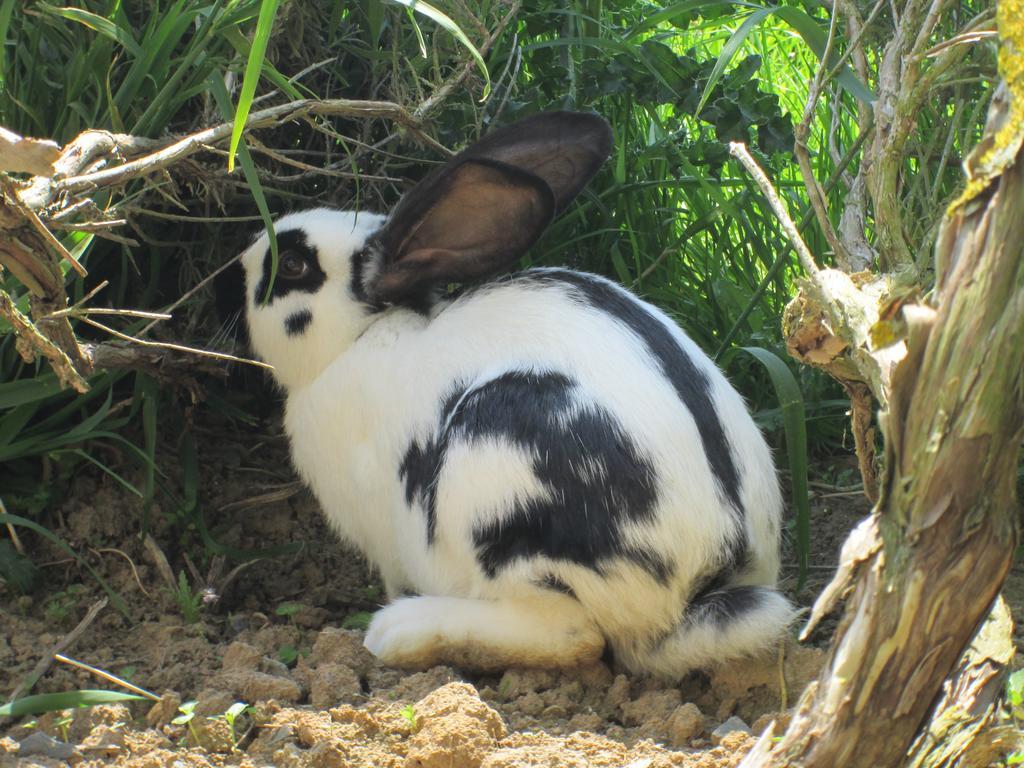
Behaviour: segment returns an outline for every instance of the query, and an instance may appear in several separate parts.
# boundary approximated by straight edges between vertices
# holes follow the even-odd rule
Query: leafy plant
[[[39,570],[29,558],[19,553],[8,540],[0,540],[0,580],[11,585],[20,592],[25,593],[31,591],[37,581],[39,574]]]
[[[71,585],[64,590],[50,594],[45,600],[43,606],[44,614],[48,621],[57,624],[65,623],[71,613],[78,605],[86,589],[82,585]]]
[[[275,610],[275,614],[282,617],[287,617],[290,621],[294,621],[294,617],[301,609],[301,604],[293,602],[285,602],[278,605]]]
[[[784,431],[791,482],[792,502],[795,508],[796,546],[799,570],[799,586],[803,587],[808,573],[810,546],[810,510],[808,490],[808,466],[804,401],[796,378],[781,358],[768,350],[762,348],[744,347],[743,351],[757,359],[767,370],[778,398],[784,424]]]
[[[171,592],[186,624],[197,624],[201,618],[203,604],[202,593],[193,590],[184,571],[180,571],[176,588]]]
[[[369,612],[362,611],[349,614],[342,622],[341,626],[345,629],[365,631],[369,626],[373,614]]]
[[[408,704],[400,710],[400,714],[408,723],[415,732],[418,728],[417,714],[416,716],[414,705]]]

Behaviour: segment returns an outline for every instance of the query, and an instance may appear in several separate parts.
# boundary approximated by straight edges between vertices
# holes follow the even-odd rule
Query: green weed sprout
[[[197,624],[201,617],[202,595],[199,591],[194,593],[184,572],[180,570],[177,588],[171,591],[186,624]]]
[[[174,718],[171,722],[175,725],[186,725],[196,744],[200,744],[201,740],[195,725],[195,709],[197,702],[193,700],[181,704],[178,709],[182,714]]]
[[[236,729],[236,724],[241,716],[249,709],[249,705],[244,702],[236,702],[227,709],[222,716],[229,726],[231,734],[231,742],[236,749],[241,738]]]
[[[401,715],[409,724],[414,731],[418,729],[417,718],[413,704],[408,704],[399,711]]]
[[[63,715],[54,721],[54,725],[59,731],[61,736],[61,740],[65,742],[69,742],[69,727],[73,720],[73,716],[69,713]]]

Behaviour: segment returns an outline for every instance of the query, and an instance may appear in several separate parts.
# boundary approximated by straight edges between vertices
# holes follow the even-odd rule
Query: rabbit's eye
[[[310,268],[308,262],[300,255],[293,251],[289,251],[282,254],[279,261],[278,269],[278,273],[282,278],[289,279],[298,279],[303,277],[309,272]]]

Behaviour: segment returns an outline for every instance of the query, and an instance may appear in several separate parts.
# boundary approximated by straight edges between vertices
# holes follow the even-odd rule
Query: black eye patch
[[[274,281],[267,303],[272,304],[275,299],[295,291],[307,293],[315,293],[321,288],[327,277],[321,267],[316,249],[309,245],[303,230],[289,230],[277,233],[278,254],[290,252],[303,259],[309,266],[308,272],[302,278],[283,280],[280,273]],[[263,261],[262,275],[254,294],[254,303],[259,306],[263,301],[271,281],[272,267],[272,256],[268,245]]]

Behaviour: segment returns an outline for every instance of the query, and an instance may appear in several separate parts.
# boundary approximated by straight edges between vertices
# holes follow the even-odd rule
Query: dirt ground
[[[140,503],[110,478],[82,472],[54,517],[54,531],[84,556],[126,601],[132,621],[108,605],[64,654],[125,678],[161,699],[105,705],[0,724],[0,765],[103,765],[149,768],[274,765],[290,768],[353,766],[425,768],[613,767],[618,768],[726,768],[737,764],[772,721],[786,722],[786,710],[820,668],[830,628],[827,624],[806,647],[790,639],[775,654],[692,675],[677,685],[622,674],[611,660],[564,672],[510,670],[499,676],[479,676],[448,666],[412,673],[382,667],[362,646],[362,627],[381,599],[381,589],[358,556],[342,548],[324,526],[314,500],[304,491],[288,494],[293,477],[282,435],[241,432],[226,426],[195,430],[202,476],[199,503],[214,539],[222,545],[252,550],[296,543],[292,554],[255,560],[232,573],[239,560],[195,562],[198,621],[188,623],[169,583],[188,570],[184,555],[202,559],[204,548],[169,522],[177,513],[165,505],[152,510],[154,548],[139,543]],[[44,569],[44,585],[29,597],[0,590],[0,695],[5,700],[102,595],[95,579],[44,540],[21,534]],[[797,592],[794,557],[787,555],[784,576],[790,597],[807,606],[829,578],[846,533],[868,509],[861,496],[820,483],[814,487],[812,579]],[[53,663],[34,686],[32,693],[117,687],[68,664]],[[236,701],[251,705],[231,724],[225,715]],[[196,701],[191,722],[180,723],[182,702]],[[173,460],[161,465],[173,476]]]

